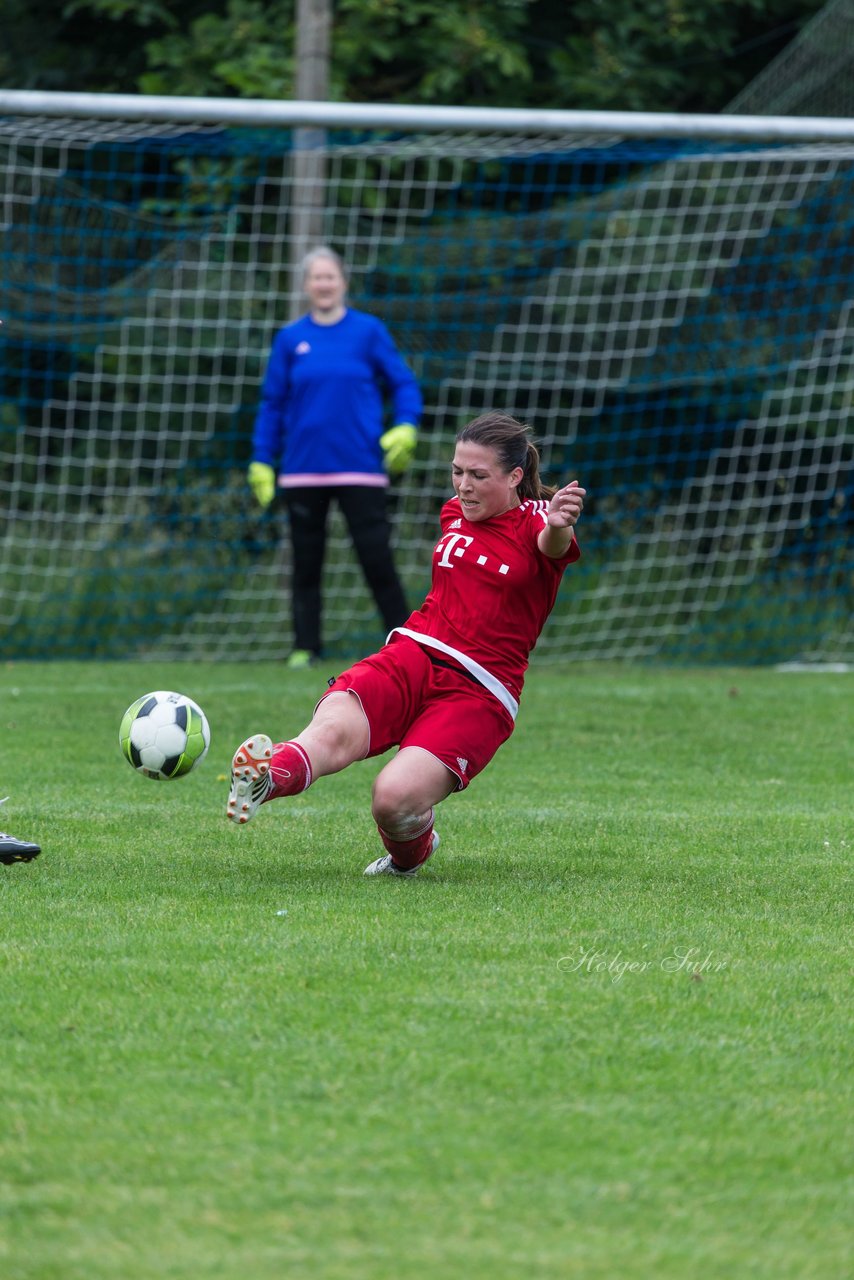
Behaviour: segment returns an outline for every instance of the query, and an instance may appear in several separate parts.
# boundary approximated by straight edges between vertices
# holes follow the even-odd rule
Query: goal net
[[[567,575],[536,658],[738,662],[851,661],[849,508],[854,384],[854,255],[851,238],[854,143],[635,137],[626,131],[445,132],[337,127],[322,133],[224,123],[15,115],[0,113],[0,627],[5,656],[226,658],[251,644],[257,658],[280,658],[290,650],[289,553],[283,512],[256,509],[245,480],[260,383],[273,335],[298,305],[289,268],[306,167],[299,164],[301,137],[323,160],[320,236],[351,264],[351,303],[383,318],[423,388],[426,410],[416,461],[392,493],[396,556],[413,605],[427,590],[439,508],[449,494],[453,434],[471,417],[494,406],[532,424],[551,483],[578,477],[590,494],[579,533],[584,557]],[[378,644],[383,635],[340,518],[332,516],[325,572],[324,642],[331,658],[351,658]]]

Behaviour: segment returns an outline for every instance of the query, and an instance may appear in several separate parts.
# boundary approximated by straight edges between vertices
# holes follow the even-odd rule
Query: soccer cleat
[[[34,843],[18,840],[10,835],[0,832],[0,863],[8,865],[18,862],[27,862],[31,861],[40,854],[41,850],[40,846]]]
[[[234,755],[232,765],[232,781],[227,806],[227,818],[238,824],[244,824],[254,817],[259,807],[269,796],[273,789],[273,781],[270,771],[270,763],[273,753],[273,743],[266,734],[255,734],[242,743]]]
[[[393,862],[391,854],[387,853],[377,859],[366,867],[363,873],[366,876],[391,875],[401,877],[412,877],[416,875],[427,860],[412,868],[407,869],[399,867]],[[432,846],[428,858],[435,852],[439,845],[440,839],[438,833],[434,831],[432,837]]]
[[[0,832],[0,863],[8,865],[18,862],[29,862],[39,855],[41,851],[40,845],[30,842],[20,841],[10,835]],[[0,805],[5,804],[9,797],[0,798]]]
[[[303,649],[294,649],[285,661],[285,667],[290,670],[300,670],[307,669],[312,666],[316,658],[315,653],[309,650]]]

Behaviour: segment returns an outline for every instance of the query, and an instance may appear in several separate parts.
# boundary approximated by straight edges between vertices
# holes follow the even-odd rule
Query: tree
[[[567,30],[566,7],[552,0],[533,0],[530,27],[538,33],[530,41],[535,105],[611,110],[719,112],[781,50],[822,5],[824,0],[647,0],[642,6],[631,0],[582,0],[572,5],[571,30]]]
[[[89,7],[64,7],[53,0],[0,0],[0,82],[7,88],[58,90],[132,91],[146,64],[145,49],[139,38],[136,20],[115,26],[101,21],[98,11]]]
[[[530,0],[470,0],[456,5],[445,0],[340,0],[333,44],[333,65],[337,84],[344,100],[495,105],[523,103],[530,89],[531,67],[524,41],[532,7]]]
[[[334,13],[330,94],[333,100],[659,111],[718,111],[761,70],[821,7],[820,0],[646,0],[494,0],[337,0]],[[3,0],[5,45],[0,52],[0,79],[8,87],[276,98],[295,96],[295,0],[75,0],[59,12],[48,0]]]

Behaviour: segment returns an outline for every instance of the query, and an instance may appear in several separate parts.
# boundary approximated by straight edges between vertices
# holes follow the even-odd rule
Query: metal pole
[[[301,263],[306,253],[323,239],[326,198],[326,131],[321,127],[299,127],[293,131],[289,283],[289,318],[294,319],[302,309]],[[296,62],[296,92],[299,100],[323,102],[328,97],[331,30],[331,0],[297,0]]]
[[[0,127],[4,116],[150,121],[311,128],[316,130],[369,128],[412,131],[420,133],[451,130],[484,133],[582,134],[594,136],[706,139],[785,142],[823,141],[829,143],[854,142],[854,118],[708,115],[666,113],[446,107],[313,101],[70,93],[22,90],[0,90]]]

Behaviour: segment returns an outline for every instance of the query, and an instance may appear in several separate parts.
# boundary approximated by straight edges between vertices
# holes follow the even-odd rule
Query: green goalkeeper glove
[[[276,477],[274,469],[270,465],[253,460],[248,467],[247,480],[256,500],[262,508],[268,507],[273,500],[276,486]]]
[[[411,423],[401,423],[392,427],[381,436],[379,442],[385,454],[385,462],[386,468],[390,475],[398,475],[405,471],[412,459],[417,444],[417,428]]]

